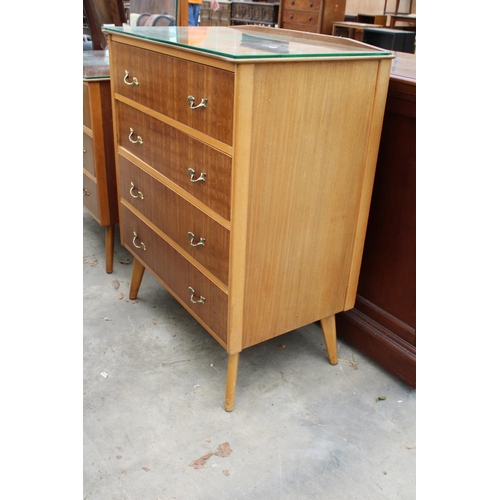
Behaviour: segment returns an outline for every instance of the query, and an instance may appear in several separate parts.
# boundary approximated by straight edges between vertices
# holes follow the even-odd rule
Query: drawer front
[[[95,176],[94,154],[93,149],[93,139],[85,133],[83,133],[83,168],[85,169],[90,173]]]
[[[203,143],[164,123],[116,100],[116,107],[118,144],[129,151],[188,192],[226,219],[230,221],[231,165],[232,161],[231,157]],[[191,176],[194,181],[200,178],[202,173],[204,180],[192,183]],[[137,141],[140,136],[143,144],[131,141]],[[131,128],[134,132],[131,138]],[[190,173],[190,168],[194,173]]]
[[[283,15],[283,21],[301,24],[311,25],[315,27],[317,26],[319,16],[317,12],[309,12],[292,10],[288,9],[289,10],[284,10]]]
[[[319,29],[317,25],[308,25],[304,24],[292,23],[283,22],[282,24],[282,28],[285,29],[302,31],[314,33],[317,33]]]
[[[94,181],[84,174],[83,177],[83,204],[86,209],[98,220],[100,220],[100,216],[98,202],[97,190],[97,186]]]
[[[143,49],[112,42],[111,47],[115,63],[112,68],[116,92],[132,100],[227,144],[232,146],[233,123],[234,73]],[[189,95],[194,98],[193,106],[197,106],[206,98],[206,107],[191,109],[188,99]],[[136,77],[137,85],[133,83]]]
[[[120,156],[119,161],[120,197],[128,202],[203,266],[220,280],[227,285],[228,281],[229,241],[229,231],[189,202],[126,159]]]
[[[142,260],[177,296],[190,312],[196,315],[210,327],[218,338],[225,344],[227,340],[227,312],[228,302],[226,294],[184,258],[152,229],[122,205],[120,225],[120,232],[123,245]],[[204,303],[191,303],[190,286],[194,291],[193,300],[198,301],[201,296],[205,298]]]
[[[90,103],[89,90],[89,86],[85,84],[83,84],[83,125],[84,125],[90,129],[92,128],[91,120]]]
[[[321,4],[321,0],[282,0],[282,8],[285,9],[301,10],[312,11],[319,11]]]

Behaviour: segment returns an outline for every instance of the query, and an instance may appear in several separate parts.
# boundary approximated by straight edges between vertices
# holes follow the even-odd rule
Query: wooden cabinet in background
[[[333,31],[333,23],[337,21],[344,21],[346,0],[281,0],[279,11],[279,27],[285,29],[303,31],[331,35]]]
[[[107,51],[98,50],[94,51],[83,51],[83,205],[101,226],[105,228],[106,262],[106,272],[111,273],[113,269],[113,260],[115,225],[118,221],[118,207],[116,185],[111,99],[109,71],[109,60]]]
[[[151,272],[228,353],[225,410],[233,410],[238,362],[242,350],[318,320],[321,324],[330,362],[337,364],[335,315],[354,306],[392,57],[390,52],[365,46],[353,40],[253,26],[239,27],[208,27],[206,37],[191,45],[181,27],[162,44],[161,31],[153,43],[139,29],[105,28],[110,40],[111,75],[117,154],[117,170],[120,198],[120,231],[122,244],[134,255],[129,297],[136,299],[145,269]]]
[[[210,1],[204,0],[202,3],[200,10],[200,26],[230,26],[231,22],[231,1],[219,0],[219,8],[217,11],[213,11],[210,5]]]
[[[394,375],[412,387],[416,388],[416,58],[415,54],[397,53],[393,61],[369,219],[355,308],[337,316],[338,334]]]
[[[257,25],[273,27],[277,26],[278,20],[279,2],[273,1],[249,2],[251,1],[233,1],[232,4],[231,21],[231,25]]]

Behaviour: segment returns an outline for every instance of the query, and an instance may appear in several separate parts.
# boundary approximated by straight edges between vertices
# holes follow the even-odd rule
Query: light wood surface
[[[134,301],[137,298],[139,289],[142,281],[145,270],[145,266],[141,262],[139,259],[135,258],[133,264],[131,277],[131,281],[129,291],[129,298]]]
[[[236,391],[237,375],[239,359],[239,353],[238,353],[228,355],[228,363],[226,385],[225,405],[224,407],[227,412],[231,412],[234,408],[235,392]]]
[[[326,347],[329,360],[332,365],[336,365],[338,363],[337,348],[337,339],[336,332],[335,315],[333,315],[328,317],[321,320],[321,325],[325,342]]]

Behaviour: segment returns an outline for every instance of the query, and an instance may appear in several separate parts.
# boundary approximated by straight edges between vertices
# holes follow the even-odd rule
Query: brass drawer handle
[[[289,17],[291,19],[293,19],[294,15],[293,17],[293,14],[290,14]]]
[[[135,186],[133,182],[131,182],[130,194],[133,198],[138,199],[139,197],[142,201],[144,199],[144,195],[139,191],[137,191],[137,195],[134,194],[133,191],[135,188]]]
[[[130,133],[128,138],[131,143],[135,144],[139,143],[138,144],[142,145],[143,143],[143,141],[141,137],[139,136],[137,136],[137,140],[133,140],[132,138],[134,134],[135,133],[133,128],[130,128]]]
[[[206,104],[208,100],[207,98],[202,98],[202,99],[201,103],[194,107],[195,97],[191,96],[188,96],[187,100],[190,105],[190,109],[194,110],[202,107],[205,108],[207,107]]]
[[[138,79],[135,77],[132,78],[132,82],[127,81],[129,76],[129,72],[126,70],[125,69],[125,73],[124,82],[125,84],[130,86],[134,85],[138,86],[139,84]]]
[[[134,236],[133,241],[133,245],[137,248],[141,248],[145,251],[146,251],[146,247],[144,243],[142,241],[139,246],[138,244],[137,246],[136,242],[135,242],[138,236],[136,232],[134,230],[133,234]]]
[[[206,179],[206,173],[201,173],[199,177],[196,179],[194,179],[194,175],[195,173],[194,169],[190,168],[188,169],[188,173],[190,176],[190,181],[194,183],[202,181],[203,183]]]
[[[308,20],[311,21],[312,19],[311,15],[310,17],[309,15]]]
[[[83,146],[83,153],[86,153],[86,150]]]
[[[199,242],[195,244],[193,242],[195,237],[194,233],[190,232],[187,233],[187,234],[190,241],[190,245],[193,247],[201,246],[205,246],[205,238],[200,238]]]
[[[204,304],[204,303],[206,299],[202,296],[200,296],[199,300],[193,300],[194,294],[195,296],[195,291],[192,287],[188,287],[188,289],[191,294],[191,295],[190,299],[192,303],[197,304],[199,303]]]
[[[90,192],[85,188],[83,188],[83,196],[90,196]]]

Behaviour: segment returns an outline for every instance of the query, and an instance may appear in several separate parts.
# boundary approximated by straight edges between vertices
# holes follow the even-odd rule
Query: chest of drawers
[[[355,297],[392,56],[388,51],[367,47],[355,41],[263,27],[235,27],[179,28],[106,28],[109,40],[122,243],[134,256],[129,297],[136,299],[145,268],[151,272],[228,353],[225,410],[232,411],[240,351],[315,321],[321,321],[330,363],[337,363],[335,314],[353,307]],[[193,44],[193,31],[200,36]]]
[[[83,51],[83,205],[105,230],[106,260],[106,272],[111,273],[113,269],[113,261],[115,225],[118,221],[118,208],[116,184],[111,96],[109,72],[109,60],[107,51]]]
[[[340,22],[345,20],[345,6],[346,0],[281,0],[279,14],[279,28],[325,34],[331,34],[333,29],[333,23],[337,21]]]

